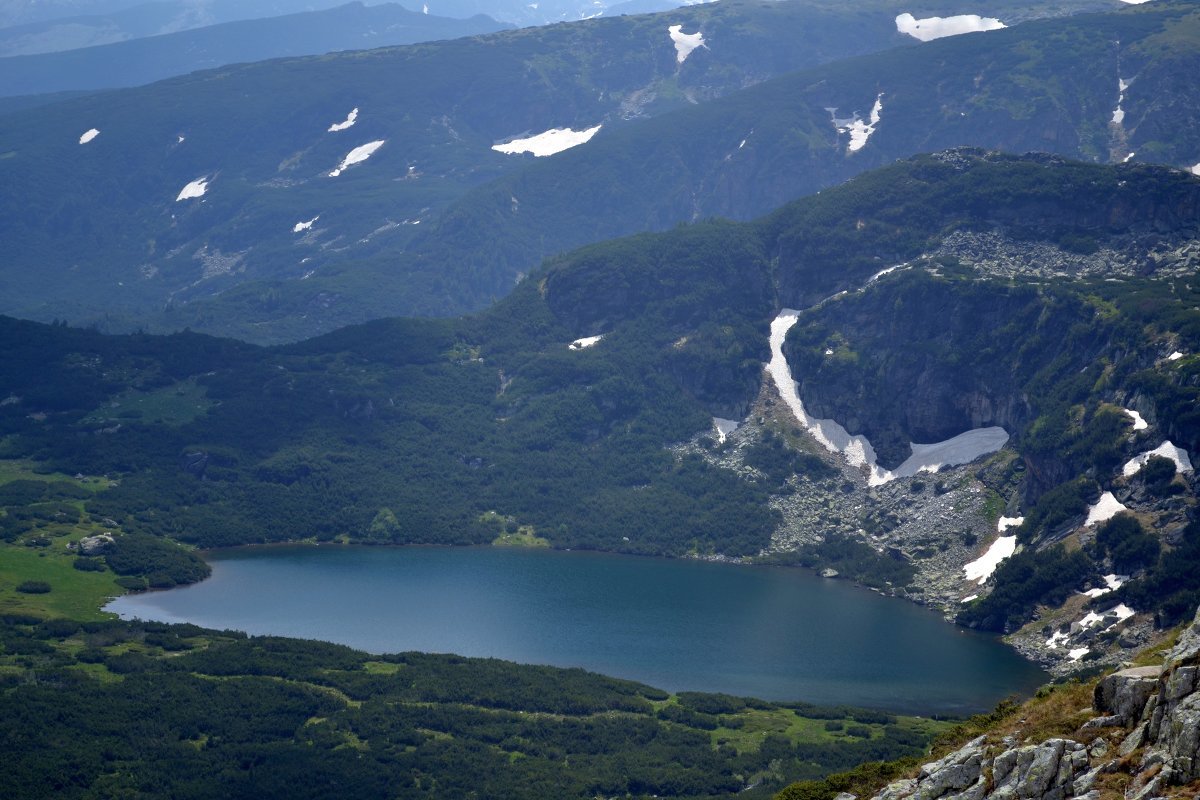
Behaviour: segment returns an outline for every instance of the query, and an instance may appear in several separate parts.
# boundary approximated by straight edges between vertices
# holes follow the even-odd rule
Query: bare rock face
[[[1129,727],[1140,720],[1150,697],[1158,692],[1158,680],[1163,668],[1156,666],[1125,669],[1109,675],[1102,679],[1095,689],[1093,704],[1096,711],[1105,712],[1114,718],[1107,723]]]
[[[989,748],[984,737],[980,737],[940,760],[923,766],[918,778],[892,783],[873,800],[1067,800],[1074,797],[1074,784],[1089,771],[1088,753],[1082,744],[1066,739],[1051,739],[1040,744],[1006,749],[1002,746]]]
[[[995,788],[987,797],[991,800],[1063,800],[1074,796],[1073,785],[1077,777],[1088,771],[1088,757],[1084,745],[1071,740],[1055,738],[1039,744],[1007,750],[995,758],[993,765]]]
[[[1200,778],[1200,691],[1200,622],[1200,612],[1170,653],[1158,682],[1158,693],[1149,701],[1146,737],[1148,743],[1143,760],[1144,770],[1161,764],[1161,767],[1144,788],[1186,784]]]
[[[1083,729],[1125,728],[1124,740],[1119,746],[1120,759],[1112,759],[1109,742],[1117,738],[1096,737],[1089,748],[1069,738],[1052,738],[1040,743],[1016,746],[1011,739],[991,745],[981,736],[938,761],[923,766],[917,778],[893,782],[872,800],[1099,800],[1098,780],[1105,772],[1122,771],[1131,773],[1124,800],[1153,800],[1169,792],[1171,787],[1185,785],[1200,779],[1200,610],[1162,666],[1129,668],[1102,678],[1094,692],[1094,708],[1103,715],[1084,725]]]

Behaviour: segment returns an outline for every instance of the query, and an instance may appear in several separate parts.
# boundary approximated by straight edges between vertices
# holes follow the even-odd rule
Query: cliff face
[[[1200,782],[1200,612],[1161,665],[1126,669],[1104,677],[1095,687],[1093,709],[1100,714],[1084,721],[1073,735],[1021,741],[1011,734],[998,739],[983,735],[939,760],[922,766],[916,777],[894,782],[875,795],[873,800],[1093,800],[1122,797],[1128,800],[1195,797]]]

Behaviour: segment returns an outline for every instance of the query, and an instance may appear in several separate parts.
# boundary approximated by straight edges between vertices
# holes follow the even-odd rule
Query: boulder
[[[101,554],[108,546],[114,542],[114,537],[108,533],[102,533],[97,535],[83,538],[78,542],[78,550],[81,555],[88,556],[95,556]]]
[[[1065,800],[1073,795],[1073,782],[1088,770],[1088,755],[1083,745],[1071,740],[1055,738],[1039,744],[1008,750],[996,757],[993,768],[994,791],[988,795],[989,800]]]
[[[1156,666],[1125,669],[1106,676],[1097,685],[1094,691],[1093,704],[1096,711],[1105,712],[1116,720],[1114,724],[1129,726],[1140,720],[1147,702],[1158,690],[1158,680],[1163,668]]]

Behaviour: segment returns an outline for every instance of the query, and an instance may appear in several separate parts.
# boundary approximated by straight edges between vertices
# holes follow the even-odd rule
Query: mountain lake
[[[586,669],[674,691],[692,690],[823,704],[849,704],[917,714],[963,714],[987,710],[1009,695],[1030,693],[1048,677],[997,639],[953,626],[934,611],[797,568],[742,566],[700,561],[516,548],[369,547],[287,545],[207,552],[213,576],[193,586],[119,597],[106,607],[120,616],[335,642],[375,653],[426,651]]]

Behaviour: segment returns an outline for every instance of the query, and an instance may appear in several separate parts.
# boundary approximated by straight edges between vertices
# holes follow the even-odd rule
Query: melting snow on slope
[[[356,122],[359,111],[359,109],[355,106],[343,122],[333,124],[328,128],[328,132],[337,132],[345,130],[353,126]]]
[[[1123,409],[1126,414],[1132,418],[1133,422],[1133,430],[1138,431],[1148,428],[1148,424],[1139,412],[1128,409]]]
[[[1078,622],[1080,628],[1085,629],[1092,627],[1103,620],[1109,615],[1115,614],[1116,618],[1114,625],[1135,615],[1135,613],[1131,608],[1124,604],[1119,605],[1101,614],[1091,611]]]
[[[329,177],[339,177],[345,169],[351,166],[365,161],[373,155],[385,142],[385,140],[376,140],[355,148],[348,153],[339,166],[329,173]]]
[[[537,157],[549,156],[587,142],[601,129],[602,125],[598,125],[591,128],[578,131],[567,128],[554,128],[533,136],[493,145],[491,149],[506,154],[517,154],[528,152]]]
[[[1173,351],[1167,358],[1168,361],[1176,361],[1182,359],[1185,355],[1179,351]]]
[[[1085,526],[1090,526],[1107,521],[1122,511],[1127,511],[1126,507],[1117,500],[1111,492],[1105,492],[1095,504],[1089,508]]]
[[[1117,105],[1112,115],[1112,123],[1118,126],[1122,124],[1125,114],[1122,105],[1124,98],[1124,94],[1131,82],[1119,78],[1119,93]]]
[[[729,435],[736,431],[740,425],[739,421],[714,417],[713,422],[718,438],[719,442],[723,443]]]
[[[1085,647],[1070,650],[1068,654],[1070,659],[1073,661],[1077,661],[1089,652],[1089,648]]]
[[[1052,634],[1050,638],[1046,640],[1046,646],[1052,649],[1056,648],[1059,643],[1066,640],[1068,636],[1067,632],[1057,631]]]
[[[208,177],[206,176],[197,179],[187,184],[179,193],[175,202],[202,197],[206,193],[208,186]]]
[[[896,16],[895,23],[898,31],[925,42],[944,37],[974,32],[1001,29],[1006,27],[999,19],[987,18],[976,15],[961,15],[949,17],[931,17],[917,20],[911,13],[904,13]]]
[[[702,31],[692,34],[686,34],[682,32],[682,25],[671,25],[668,30],[675,47],[677,63],[682,64],[697,47],[706,47]]]
[[[882,108],[882,92],[877,97],[870,113],[870,123],[865,122],[856,115],[849,118],[838,118],[836,114],[837,108],[826,108],[838,133],[849,133],[850,141],[847,147],[847,152],[856,152],[864,147],[880,121]]]
[[[1002,533],[1009,528],[1020,526],[1024,521],[1024,517],[1007,517],[1001,516],[998,521],[998,531]]]
[[[1190,171],[1195,175],[1200,176],[1200,161],[1198,163],[1192,166]]]
[[[603,338],[603,334],[587,337],[585,337],[575,340],[568,345],[569,349],[574,350],[581,350],[595,345]]]
[[[79,141],[80,145],[86,144],[92,141],[101,133],[97,128],[91,128],[80,136]]]
[[[907,459],[893,472],[888,474],[892,477],[909,477],[920,472],[936,472],[943,466],[969,463],[979,457],[1000,450],[1010,437],[1002,427],[989,427],[970,430],[944,441],[931,444],[911,443],[912,455]]]
[[[963,568],[966,580],[973,580],[982,585],[991,575],[999,564],[1015,552],[1016,542],[1016,536],[1003,536],[996,539],[985,553],[979,558],[967,564]]]
[[[1113,574],[1103,576],[1107,587],[1101,588],[1094,588],[1082,593],[1087,596],[1093,598],[1101,596],[1117,589],[1130,577]]]
[[[827,450],[842,454],[852,466],[869,468],[869,485],[877,486],[898,478],[913,476],[922,471],[936,471],[943,466],[968,463],[983,455],[999,450],[1008,440],[1008,435],[1002,428],[994,427],[969,431],[942,442],[931,444],[911,444],[912,454],[893,472],[877,466],[875,451],[867,438],[861,435],[851,436],[846,429],[834,420],[810,418],[805,411],[782,349],[788,331],[797,322],[799,312],[784,308],[771,323],[770,332],[771,359],[766,368],[781,397],[804,428]]]
[[[1169,440],[1163,442],[1159,447],[1136,456],[1124,465],[1122,473],[1125,477],[1129,477],[1137,473],[1153,455],[1157,455],[1174,461],[1177,473],[1184,472],[1191,472],[1193,468],[1187,451],[1174,445]]]
[[[293,227],[293,233],[299,233],[307,230],[311,230],[315,222],[319,219],[319,214],[306,222],[297,222]]]

